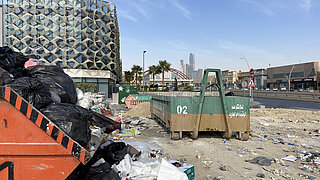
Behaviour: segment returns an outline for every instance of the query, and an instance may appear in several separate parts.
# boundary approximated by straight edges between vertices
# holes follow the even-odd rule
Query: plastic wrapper
[[[162,159],[160,168],[158,178],[157,176],[157,180],[188,180],[188,178],[186,174],[182,172],[177,168],[169,162],[164,159]]]
[[[89,98],[85,97],[83,98],[76,103],[76,105],[78,105],[84,108],[89,110],[89,108],[90,110],[93,104],[93,101]]]
[[[131,157],[127,154],[124,158],[119,164],[115,166],[116,171],[120,172],[120,177],[123,179],[133,179],[150,180],[157,179],[157,177],[159,173],[160,165],[159,161],[145,162],[137,161],[133,161]]]
[[[160,148],[156,145],[155,145],[145,142],[137,141],[127,140],[122,142],[133,147],[139,151],[141,152],[141,154],[138,158],[138,161],[145,163],[148,163],[158,161],[158,158],[152,158],[150,157],[150,153],[157,152],[161,154],[161,148]]]
[[[38,109],[43,108],[54,102],[53,101],[49,89],[38,80],[39,79],[27,77],[23,77],[15,80],[9,84],[6,85],[11,88],[15,91],[31,104],[36,108]]]
[[[25,62],[24,67],[25,68],[26,68],[39,65],[40,63],[41,62],[37,59],[30,58],[29,60]]]
[[[39,66],[35,66],[27,68],[27,74],[32,77],[37,78],[44,84],[48,86],[50,90],[54,92],[59,95],[60,98],[62,103],[70,103],[75,104],[77,101],[77,96],[76,89],[72,80],[70,76],[64,73],[63,69],[61,67],[55,66],[49,65],[51,66],[43,65],[37,65]]]
[[[84,96],[83,92],[78,88],[76,88],[77,98],[78,100],[82,100]]]

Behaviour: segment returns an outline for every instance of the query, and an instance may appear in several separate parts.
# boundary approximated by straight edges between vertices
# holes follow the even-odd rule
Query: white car
[[[287,90],[286,87],[281,87],[280,91],[281,90],[282,91],[286,91]]]
[[[278,91],[278,88],[275,87],[271,90],[275,91]]]
[[[269,91],[270,91],[270,88],[267,88],[264,90]]]

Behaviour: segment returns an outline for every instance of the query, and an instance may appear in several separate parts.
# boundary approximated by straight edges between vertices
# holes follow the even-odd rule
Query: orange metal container
[[[0,179],[38,179],[66,179],[72,171],[81,163],[86,164],[91,158],[94,152],[89,153],[86,149],[81,146],[62,131],[53,123],[11,89],[6,87],[0,87]]]

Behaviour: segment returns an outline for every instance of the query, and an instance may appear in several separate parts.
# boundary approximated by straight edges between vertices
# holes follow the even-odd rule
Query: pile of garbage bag
[[[130,141],[118,142],[108,141],[100,146],[98,150],[95,153],[92,159],[85,165],[80,164],[66,180],[77,180],[81,179],[86,180],[115,180],[136,179],[149,180],[153,179],[164,180],[188,180],[187,175],[176,167],[173,163],[165,158],[161,158],[161,149],[149,143],[138,141]]]
[[[90,147],[90,145],[94,135],[101,135],[105,133],[109,133],[117,129],[120,129],[120,123],[116,122],[111,119],[90,110],[90,108],[86,108],[76,105],[77,101],[77,92],[74,84],[70,76],[65,73],[61,67],[52,65],[45,65],[35,58],[35,56],[26,56],[20,53],[14,52],[10,47],[0,47],[0,86],[4,86],[9,87],[16,92],[33,106],[39,110],[73,139],[84,147]]]

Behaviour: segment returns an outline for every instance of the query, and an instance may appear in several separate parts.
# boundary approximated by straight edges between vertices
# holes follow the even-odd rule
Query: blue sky
[[[123,70],[129,70],[134,63],[142,66],[142,51],[147,50],[145,55],[146,67],[155,64],[160,60],[166,60],[171,63],[173,67],[179,69],[179,60],[183,59],[188,62],[188,56],[190,52],[195,53],[196,69],[205,67],[235,70],[248,70],[245,60],[239,59],[244,55],[252,68],[264,68],[282,65],[320,60],[320,0],[200,0],[196,1],[186,0],[114,0],[117,10],[120,31],[121,51],[121,57],[123,61]]]

